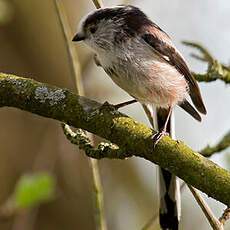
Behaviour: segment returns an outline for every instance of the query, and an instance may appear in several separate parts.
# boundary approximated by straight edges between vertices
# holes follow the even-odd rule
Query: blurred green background
[[[70,230],[74,229],[85,230],[91,230],[95,229],[92,195],[92,173],[90,169],[88,158],[74,146],[67,141],[63,133],[59,122],[47,119],[11,108],[1,108],[0,115],[0,230]],[[42,82],[48,83],[74,90],[74,85],[64,39],[53,0],[0,0],[0,71],[30,77]],[[203,44],[220,60],[227,63],[230,59],[229,49],[230,45],[230,3],[226,0],[185,1],[181,0],[144,0],[129,2],[140,7],[157,23],[171,35],[173,39],[188,61],[193,70],[204,71],[205,65],[189,58],[189,49],[181,45],[181,40],[199,41]],[[158,211],[157,184],[157,167],[141,159],[115,160],[105,160],[99,162],[101,176],[104,190],[106,219],[109,230],[138,230]],[[230,94],[230,89],[221,82],[216,82],[209,84],[201,84],[202,93],[208,109],[208,115],[202,123],[198,123],[181,111],[176,109],[176,129],[177,137],[183,140],[197,150],[209,144],[216,143],[230,128],[229,106]],[[122,102],[130,98],[126,93],[113,84],[101,69],[96,67],[92,59],[93,55],[87,47],[77,43],[76,47],[82,72],[82,82],[87,96],[102,102],[107,101],[114,103]],[[189,230],[200,229],[205,230],[210,228],[203,214],[188,190],[184,188],[182,196],[182,218],[181,229]],[[73,35],[77,30],[77,26],[82,16],[95,8],[90,0],[63,0],[66,15],[71,27]],[[139,105],[133,105],[121,110],[137,119],[148,124],[142,109]],[[227,150],[225,154],[213,156],[212,159],[225,168],[229,168],[230,157]],[[204,196],[217,216],[221,215],[224,205]],[[104,0],[105,5],[109,6],[122,3],[122,1]],[[157,220],[151,229],[158,229]],[[32,203],[31,207],[27,209],[27,202]],[[230,229],[229,223],[225,229]]]

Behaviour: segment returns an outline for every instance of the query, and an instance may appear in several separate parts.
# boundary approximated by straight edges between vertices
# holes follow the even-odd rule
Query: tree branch
[[[213,154],[218,153],[230,147],[230,130],[221,140],[220,142],[213,146],[209,146],[209,145],[206,147],[200,152],[203,156],[208,157],[212,156]]]
[[[120,154],[120,159],[125,159],[126,157],[123,150],[117,146],[111,143],[105,143],[103,142],[99,144],[96,148],[92,146],[90,139],[88,138],[86,134],[82,129],[77,129],[75,133],[71,130],[69,126],[63,123],[62,126],[64,133],[69,141],[73,144],[77,145],[80,149],[84,150],[87,156],[93,158],[100,159],[108,157],[109,158],[117,158]]]
[[[198,191],[194,188],[192,186],[188,185],[188,187],[192,193],[198,204],[202,210],[206,217],[213,229],[214,230],[223,230],[223,226],[222,225],[219,221],[215,216],[210,208],[203,198],[201,196]]]
[[[218,80],[221,80],[228,84],[230,83],[230,67],[221,63],[217,60],[210,54],[208,50],[201,45],[197,43],[185,41],[184,40],[183,44],[194,48],[201,52],[201,56],[192,53],[191,57],[192,56],[197,59],[208,63],[208,66],[207,73],[201,74],[197,73],[193,73],[197,81],[202,82],[210,82]]]
[[[109,105],[103,106],[99,103],[91,100],[84,97],[78,96],[66,89],[63,89],[37,82],[33,80],[2,73],[0,76],[0,107],[8,106],[17,108],[39,115],[61,121],[78,128],[81,128],[104,138],[114,143],[124,150],[126,157],[132,155],[140,157],[157,164],[184,180],[187,183],[197,188],[212,197],[222,202],[228,206],[230,205],[230,173],[194,151],[181,142],[172,140],[171,138],[166,136],[161,140],[153,151],[153,144],[151,138],[154,132],[146,126],[135,121],[131,118],[115,110]],[[117,156],[105,156],[108,158],[121,158],[120,152]],[[91,157],[99,158],[97,155]]]
[[[101,0],[92,0],[96,8],[98,9],[103,7],[103,4]]]

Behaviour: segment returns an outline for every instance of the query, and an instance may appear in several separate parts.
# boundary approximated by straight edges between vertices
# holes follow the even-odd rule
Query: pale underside
[[[97,50],[97,55],[100,63],[107,73],[116,84],[140,102],[140,103],[148,105],[154,105],[157,107],[167,108],[180,103],[184,100],[188,93],[188,85],[183,75],[180,74],[174,66],[170,65],[167,61],[160,57],[142,41],[137,39],[132,39],[132,41],[128,42],[124,45],[110,52],[105,52],[101,50]]]

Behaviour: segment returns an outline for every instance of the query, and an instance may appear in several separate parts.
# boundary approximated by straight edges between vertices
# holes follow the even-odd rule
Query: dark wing
[[[194,104],[198,111],[204,114],[206,114],[207,113],[201,95],[198,84],[192,75],[186,63],[181,55],[172,43],[171,40],[167,34],[153,24],[151,29],[146,32],[146,29],[142,35],[142,39],[149,45],[166,61],[170,64],[174,66],[186,79],[188,83],[189,87],[189,93],[192,100]]]

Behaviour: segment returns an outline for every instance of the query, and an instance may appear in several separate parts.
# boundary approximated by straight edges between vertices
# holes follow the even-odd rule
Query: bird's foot
[[[103,103],[100,108],[100,111],[105,110],[116,113],[119,111],[117,110],[124,106],[125,103],[116,104],[114,105],[115,104],[110,104],[110,103],[106,101],[106,102]]]
[[[106,101],[102,104],[101,109],[105,109],[106,108],[110,110],[117,110],[116,105],[111,104],[107,101]]]
[[[153,135],[152,139],[153,141],[153,147],[155,148],[158,143],[161,139],[162,138],[167,135],[169,135],[169,133],[168,133],[164,130],[162,130]]]
[[[102,108],[103,108],[107,107],[108,109],[108,107],[114,110],[117,110],[126,106],[137,102],[135,99],[133,100],[128,101],[121,103],[113,105],[115,104],[111,104],[107,102],[107,101],[103,103]]]
[[[134,100],[130,100],[125,102],[114,105],[114,106],[117,110],[128,105],[132,104],[137,102],[135,99]]]

